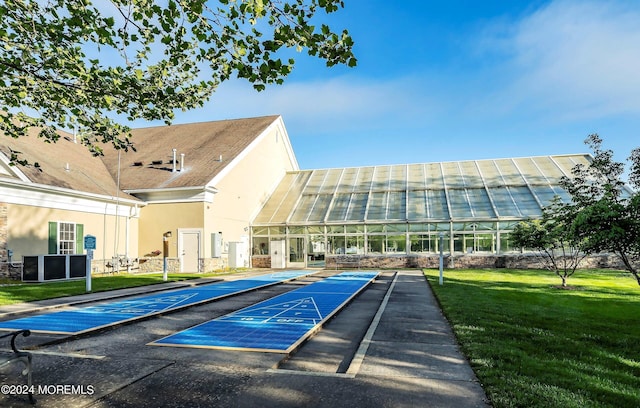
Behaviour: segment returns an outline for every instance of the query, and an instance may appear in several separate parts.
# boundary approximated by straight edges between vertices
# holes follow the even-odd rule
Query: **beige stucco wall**
[[[218,191],[214,196],[213,202],[205,213],[205,256],[210,256],[211,248],[210,241],[212,233],[219,231],[223,232],[223,242],[240,241],[243,236],[249,237],[249,226],[252,219],[265,202],[277,184],[287,172],[295,169],[296,164],[289,155],[290,146],[282,128],[274,125],[267,134],[218,182],[214,186]]]
[[[169,257],[177,257],[177,232],[178,228],[202,228],[204,223],[204,209],[205,203],[199,202],[192,203],[164,203],[150,204],[142,208],[140,212],[139,251],[139,257],[146,257],[152,252],[158,250],[163,251],[163,234],[168,231],[172,231],[172,236],[169,240]]]
[[[14,204],[7,204],[7,227],[8,231],[7,248],[13,250],[13,260],[20,260],[23,255],[36,255],[48,253],[48,222],[71,222],[84,225],[84,235],[95,235],[97,247],[94,253],[94,259],[110,259],[116,254],[131,257],[137,257],[138,251],[138,219],[132,217],[127,220],[126,216],[117,217],[109,215]]]

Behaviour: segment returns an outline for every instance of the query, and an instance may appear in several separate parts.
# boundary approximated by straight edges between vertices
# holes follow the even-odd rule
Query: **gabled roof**
[[[122,189],[126,191],[153,189],[167,189],[188,187],[205,186],[237,156],[241,153],[273,123],[280,117],[278,115],[262,117],[154,127],[136,129],[132,130],[132,141],[137,151],[120,152],[120,184]],[[104,151],[103,161],[115,180],[118,172],[118,151],[107,147]],[[176,149],[177,160],[176,167],[177,171],[173,172],[173,160],[172,149]],[[185,154],[184,161],[184,168],[180,171],[181,154]]]
[[[33,166],[24,166],[18,165],[5,168],[4,176],[10,179],[15,179],[48,186],[73,190],[79,192],[91,193],[113,197],[117,195],[122,198],[138,201],[135,197],[124,194],[118,191],[116,182],[100,159],[92,156],[85,146],[78,142],[74,142],[73,135],[63,132],[58,132],[61,136],[57,143],[45,143],[42,139],[37,137],[37,129],[32,129],[28,136],[20,137],[16,139],[0,134],[0,153],[8,159],[11,155],[11,151],[20,152],[20,157],[27,160],[32,164],[38,162],[40,169]]]

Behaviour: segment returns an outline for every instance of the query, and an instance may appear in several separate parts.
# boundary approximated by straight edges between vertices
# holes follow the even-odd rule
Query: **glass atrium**
[[[541,210],[557,195],[566,200],[568,195],[559,186],[560,177],[571,175],[571,169],[578,164],[589,164],[590,155],[579,154],[505,159],[308,170],[287,173],[252,223],[252,241],[253,255],[269,255],[273,241],[285,241],[288,249],[287,266],[322,266],[326,256],[348,254],[370,255],[433,254],[439,252],[439,235],[444,234],[444,251],[448,253],[505,253],[513,250],[509,241],[509,233],[518,221],[541,216]]]

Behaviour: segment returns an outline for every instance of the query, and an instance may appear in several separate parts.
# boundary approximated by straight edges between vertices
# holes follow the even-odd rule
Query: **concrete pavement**
[[[323,270],[315,276],[235,296],[208,304],[78,337],[36,334],[18,341],[19,346],[32,348],[34,355],[34,383],[43,387],[44,394],[37,395],[38,406],[47,407],[350,407],[487,407],[486,396],[464,356],[460,353],[450,327],[444,318],[422,273],[417,271],[386,272],[289,357],[282,354],[147,346],[150,341],[272,297],[336,272]],[[0,395],[0,406],[29,406],[26,396]],[[22,384],[23,380],[13,373],[1,370],[0,384]],[[81,299],[92,303],[101,300],[98,293],[94,299]],[[15,312],[2,307],[0,313]],[[71,303],[74,299],[66,298],[62,303]]]

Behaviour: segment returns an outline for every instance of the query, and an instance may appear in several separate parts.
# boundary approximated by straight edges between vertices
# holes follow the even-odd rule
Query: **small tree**
[[[624,266],[635,278],[640,286],[640,196],[637,191],[633,191],[621,180],[625,169],[624,164],[613,160],[613,151],[601,149],[602,139],[596,134],[592,134],[584,142],[591,147],[593,152],[593,159],[589,166],[577,165],[572,171],[572,177],[564,177],[561,182],[562,187],[571,195],[576,214],[571,224],[571,234],[583,243],[585,249],[591,252],[608,252],[618,255]],[[632,163],[629,178],[631,185],[637,189],[640,188],[640,149],[635,148],[629,159]]]
[[[582,250],[582,242],[571,233],[571,224],[576,215],[573,207],[561,202],[560,198],[556,196],[548,207],[545,207],[541,218],[520,222],[514,229],[510,236],[515,246],[532,250],[542,262],[546,269],[553,271],[562,281],[562,287],[566,287],[568,278],[574,274],[581,261],[589,254]]]

